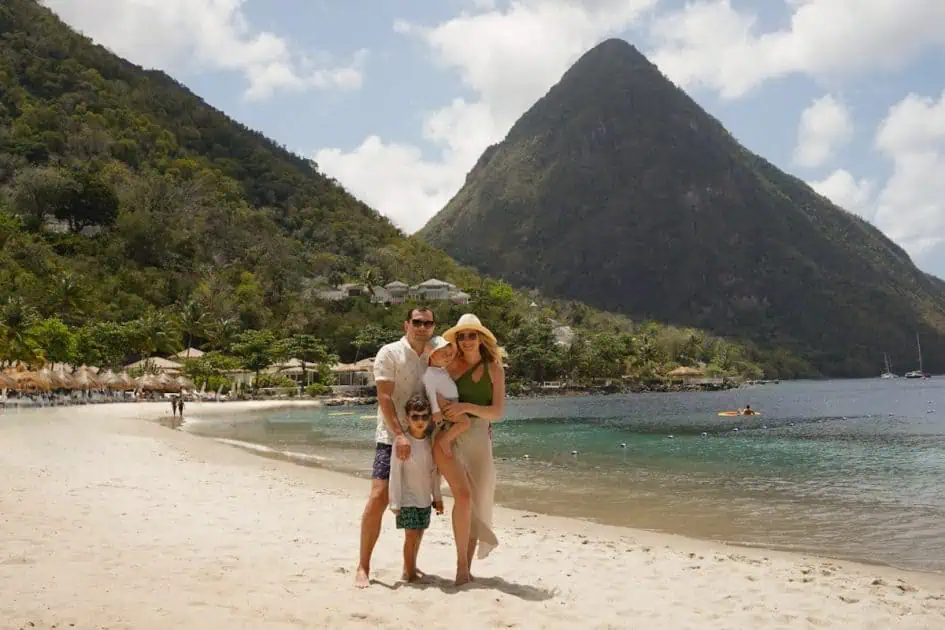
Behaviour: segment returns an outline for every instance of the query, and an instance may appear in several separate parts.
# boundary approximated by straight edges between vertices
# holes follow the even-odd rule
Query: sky
[[[866,218],[908,251],[920,268],[945,278],[945,27],[945,0],[373,0],[44,0],[66,23],[136,64],[166,71],[217,108],[302,155],[315,159],[320,169],[411,234],[449,202],[484,149],[504,138],[512,124],[588,49],[611,36],[630,41],[722,123],[746,147],[802,179],[837,204]]]

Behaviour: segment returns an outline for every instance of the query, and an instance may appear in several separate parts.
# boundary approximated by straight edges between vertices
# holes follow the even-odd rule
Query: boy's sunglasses
[[[410,421],[419,420],[425,420],[429,419],[430,415],[429,413],[422,413],[424,414],[416,413],[411,413],[408,417]]]
[[[415,327],[431,328],[435,325],[435,321],[431,320],[416,319],[412,319],[411,324]]]

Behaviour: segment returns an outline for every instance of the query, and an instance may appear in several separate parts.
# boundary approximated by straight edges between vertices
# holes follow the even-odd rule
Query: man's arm
[[[404,430],[400,423],[396,408],[393,402],[394,381],[396,377],[397,365],[391,353],[385,346],[378,354],[375,360],[374,371],[379,406],[384,424],[393,437],[393,444],[396,457],[403,462],[410,456],[410,444],[404,435]]]
[[[392,512],[396,513],[400,512],[403,493],[403,478],[402,474],[403,462],[396,458],[391,461],[391,467],[389,483],[389,508]]]
[[[398,417],[392,397],[394,389],[394,381],[383,380],[376,383],[379,405],[385,425],[393,438],[392,442],[396,459],[400,461],[405,461],[409,458],[411,449],[410,442],[406,438],[403,428]]]
[[[384,422],[391,435],[395,437],[403,435],[404,432],[399,420],[393,400],[394,385],[393,381],[384,380],[376,382],[378,396],[378,400]]]

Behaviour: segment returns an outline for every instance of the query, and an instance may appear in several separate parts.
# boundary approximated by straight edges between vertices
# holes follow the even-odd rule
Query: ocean
[[[945,571],[945,378],[920,381],[894,380],[811,381],[751,386],[727,392],[648,394],[509,400],[505,420],[494,425],[494,450],[499,474],[498,503],[527,510],[753,546],[798,551],[919,570]],[[186,423],[186,430],[305,465],[318,465],[368,477],[373,451],[374,407],[330,407],[241,414]],[[743,407],[747,402],[762,415],[753,417],[720,418],[716,412]]]

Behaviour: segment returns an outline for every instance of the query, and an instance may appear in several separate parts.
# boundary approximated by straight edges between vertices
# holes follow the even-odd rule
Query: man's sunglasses
[[[431,320],[417,319],[412,319],[411,324],[415,327],[431,328],[435,325],[435,321]]]

